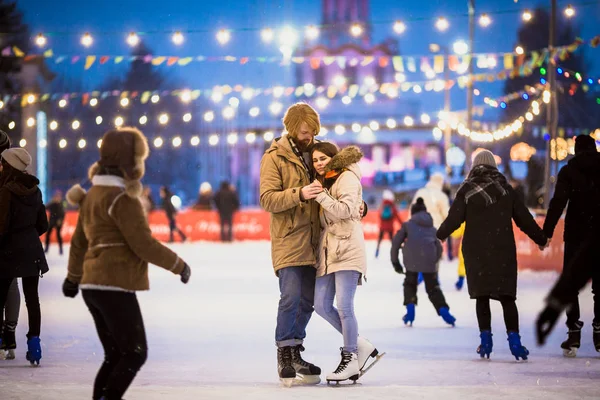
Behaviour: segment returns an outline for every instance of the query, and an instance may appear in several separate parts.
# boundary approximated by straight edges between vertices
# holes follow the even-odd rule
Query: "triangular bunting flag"
[[[178,60],[178,65],[182,66],[186,66],[187,65],[193,61],[193,57],[186,57]]]
[[[365,56],[363,59],[362,63],[361,61],[361,66],[366,66],[370,64],[374,61],[374,56]]]
[[[240,58],[240,64],[243,65],[247,63],[248,63],[249,59],[248,57],[244,57]]]
[[[407,67],[408,71],[413,73],[417,71],[416,61],[414,57],[408,57],[407,62]]]
[[[310,58],[310,65],[312,69],[318,69],[320,65],[320,59],[315,57],[311,57],[313,58]]]
[[[115,64],[118,64],[122,62],[124,58],[123,56],[118,56],[116,57],[115,58]]]
[[[109,61],[110,57],[108,56],[102,56],[100,59],[100,64],[104,64]]]
[[[85,65],[84,69],[87,70],[93,65],[96,59],[96,56],[87,56],[86,58]]]
[[[80,59],[80,56],[73,56],[71,60],[72,64],[73,64],[77,63]]]
[[[142,104],[146,104],[148,101],[150,97],[150,92],[148,91],[144,91],[146,92],[143,92],[140,100]]]
[[[512,53],[506,53],[504,56],[504,69],[509,70],[513,68],[514,68],[514,58]]]
[[[152,59],[152,65],[158,66],[162,64],[166,59],[166,57],[162,56],[158,57],[156,57]]]
[[[323,58],[323,60],[324,64],[328,66],[335,62],[336,57],[334,56],[327,56]]]
[[[385,56],[381,56],[380,58],[379,56],[379,67],[384,68],[386,68],[389,64],[389,57]]]
[[[342,56],[337,56],[336,59],[336,61],[339,67],[343,70],[345,69],[346,65],[346,57]]]
[[[18,48],[19,47],[13,46],[13,49],[12,47],[15,56],[18,57],[22,57],[26,54]]]
[[[50,49],[48,50],[47,50],[43,53],[44,57],[49,58],[53,57],[54,55],[53,51],[54,50]]]
[[[434,56],[433,65],[434,63],[433,68],[435,73],[439,74],[444,72],[445,61],[445,57],[442,55],[436,55]]]
[[[169,57],[167,61],[167,66],[171,66],[177,63],[177,62],[179,58],[177,57]]]
[[[404,65],[402,56],[396,56],[392,57],[392,63],[394,68],[396,72],[400,72],[403,73],[404,71]]]

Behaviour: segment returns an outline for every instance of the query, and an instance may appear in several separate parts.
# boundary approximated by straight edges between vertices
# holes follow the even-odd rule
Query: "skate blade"
[[[289,388],[291,388],[294,380],[296,378],[280,378],[280,381],[284,387]]]
[[[14,350],[7,350],[4,359],[7,360],[14,360],[16,358]]]
[[[577,348],[571,348],[567,349],[563,349],[563,356],[566,357],[571,358],[575,358],[577,354]]]
[[[360,374],[357,374],[345,379],[336,380],[334,379],[327,379],[327,385],[330,386],[336,387],[337,386],[349,386],[358,385],[361,384],[356,381],[360,378]],[[351,383],[349,382],[347,381],[351,381]]]
[[[290,388],[294,386],[316,385],[320,383],[320,376],[316,375],[305,375],[297,374],[296,378],[280,378],[280,381],[285,387]]]
[[[361,377],[369,371],[374,365],[378,363],[383,356],[387,353],[383,352],[375,356],[373,361],[370,362],[366,367],[362,368],[360,372],[359,377]]]

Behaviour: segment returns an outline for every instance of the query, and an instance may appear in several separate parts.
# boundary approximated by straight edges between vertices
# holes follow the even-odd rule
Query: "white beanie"
[[[395,199],[394,193],[390,190],[389,189],[385,189],[382,194],[382,198],[383,200],[394,201]]]
[[[495,168],[497,168],[497,166],[494,155],[491,151],[487,150],[481,150],[481,151],[477,153],[477,154],[473,160],[472,168],[474,168],[480,165],[486,165]]]
[[[2,152],[0,156],[11,166],[15,169],[19,171],[24,172],[28,168],[32,161],[30,154],[23,148],[11,148]]]

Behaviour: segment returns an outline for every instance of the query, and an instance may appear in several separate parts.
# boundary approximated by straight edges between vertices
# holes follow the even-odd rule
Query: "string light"
[[[273,95],[275,98],[279,98],[282,96],[283,96],[285,90],[284,87],[280,86],[277,86],[273,88]]]
[[[93,38],[90,33],[86,33],[82,36],[81,40],[81,44],[85,47],[90,47],[93,43]]]
[[[14,121],[12,121],[8,124],[8,128],[11,130],[13,130],[15,128],[16,124]]]
[[[364,79],[364,85],[368,87],[373,86],[377,84],[376,79],[372,76],[366,76]]]
[[[269,111],[274,115],[278,115],[282,110],[283,106],[281,103],[277,102],[273,102],[269,107]]]
[[[393,29],[396,34],[401,34],[405,32],[406,30],[406,26],[403,22],[398,20],[394,22]]]
[[[182,33],[179,30],[172,35],[172,40],[175,45],[182,45],[184,41],[184,37]]]
[[[87,143],[85,139],[80,139],[78,142],[78,148],[80,149],[84,149],[86,147]]]
[[[26,123],[28,127],[33,127],[35,124],[35,119],[32,117],[31,117],[27,119]]]
[[[196,145],[197,147],[200,143],[200,138],[197,136],[193,136],[190,140],[190,144],[195,147]]]
[[[397,123],[395,119],[391,118],[388,118],[386,122],[386,126],[390,129],[395,129],[397,127]]]
[[[346,131],[346,129],[343,125],[339,124],[335,126],[334,131],[337,135],[343,135]]]
[[[28,144],[27,143],[26,139],[21,139],[19,143],[20,147],[24,147]]]
[[[222,29],[217,32],[216,37],[217,41],[222,45],[223,45],[229,42],[231,38],[231,32],[225,29]]]
[[[533,17],[533,16],[531,12],[532,11],[526,10],[522,13],[522,20],[525,22],[530,22]]]
[[[523,55],[524,53],[524,48],[520,45],[515,48],[515,53],[518,55]]]
[[[138,45],[140,41],[140,39],[136,32],[131,32],[127,37],[126,41],[129,46],[134,47]]]
[[[156,148],[158,148],[162,147],[163,143],[164,143],[162,138],[158,137],[154,139],[153,143]]]
[[[232,119],[235,115],[235,110],[233,107],[229,106],[228,106],[223,109],[222,114],[225,119]]]
[[[372,131],[376,131],[380,129],[380,124],[376,121],[371,121],[369,124],[369,126]]]
[[[424,114],[421,115],[420,119],[423,124],[429,124],[431,121],[431,119],[429,115],[424,113]]]
[[[117,118],[116,116],[114,123],[116,127],[121,127],[123,125],[124,121],[123,117],[119,116]]]
[[[190,90],[186,89],[181,93],[180,98],[182,102],[187,104],[187,103],[191,102],[192,98],[192,94]]]
[[[242,90],[241,97],[245,100],[251,100],[253,96],[253,89],[249,88],[246,88]]]
[[[443,17],[439,17],[441,18],[438,18],[435,24],[436,29],[437,29],[442,32],[446,31],[449,27],[450,25],[447,19]]]
[[[47,38],[41,33],[40,33],[36,36],[35,40],[35,44],[39,47],[42,48],[46,46],[47,42]]]
[[[212,146],[216,146],[219,142],[219,136],[216,134],[211,134],[209,138],[209,144]]]
[[[181,137],[177,136],[172,139],[172,146],[176,148],[180,147],[182,143],[182,141]]]
[[[167,124],[169,120],[169,118],[168,114],[164,113],[159,116],[159,123],[163,125]]]
[[[67,103],[67,100],[63,99],[61,99],[58,104],[60,108],[62,108],[66,107]]]
[[[58,122],[54,120],[50,122],[49,127],[52,131],[55,131],[58,127]]]
[[[305,31],[305,35],[308,40],[316,40],[319,36],[319,30],[316,26],[312,25],[311,25],[307,27]]]
[[[222,93],[218,91],[214,91],[211,96],[211,100],[216,103],[219,103],[223,98],[224,97]]]
[[[38,142],[40,148],[46,148],[47,146],[47,140],[43,139],[39,141],[39,144]]]
[[[80,125],[80,122],[78,120],[74,120],[72,123],[72,129],[75,130],[79,129]]]
[[[572,5],[568,5],[564,12],[567,17],[570,18],[574,16],[575,15],[575,11]]]
[[[263,135],[263,139],[267,142],[269,142],[273,140],[274,138],[274,133],[271,131],[266,131]]]
[[[0,108],[1,110],[4,106],[4,102],[0,100]]]
[[[354,37],[358,37],[362,35],[364,31],[363,27],[359,24],[357,23],[355,23],[351,25],[350,30],[350,34]]]
[[[420,85],[415,85],[413,88],[414,93],[417,93],[418,94],[422,92],[422,89]]]
[[[35,103],[36,99],[35,95],[31,94],[29,94],[28,96],[27,94],[26,100],[28,104],[32,104]]]
[[[352,101],[351,97],[346,95],[342,97],[342,103],[345,105],[349,105]]]
[[[100,148],[101,148],[102,144],[102,139],[99,139],[97,142],[97,147]]]
[[[480,16],[479,21],[480,26],[486,28],[484,27],[488,27],[491,23],[492,21],[488,14],[487,16],[485,13]]]
[[[406,126],[408,127],[412,127],[414,125],[414,121],[412,117],[408,116],[406,116],[403,121]]]
[[[156,94],[154,94],[153,96],[152,94],[150,101],[154,104],[158,103],[160,100],[160,96]]]
[[[252,132],[251,132],[247,134],[246,135],[245,139],[247,143],[251,144],[255,142],[256,140],[256,134]]]
[[[90,106],[93,107],[97,106],[98,102],[97,98],[92,98],[90,101]]]
[[[130,102],[128,98],[127,97],[123,97],[120,102],[120,104],[122,107],[126,107],[128,106]]]
[[[329,100],[327,98],[323,97],[318,97],[315,102],[316,106],[320,109],[324,109],[329,104]]]
[[[191,113],[187,113],[183,115],[183,121],[187,123],[188,122],[190,122],[192,118],[192,114]]]
[[[274,31],[270,28],[266,28],[262,30],[261,31],[261,37],[262,41],[266,43],[270,43],[273,41],[274,37]]]
[[[255,117],[256,117],[260,114],[260,110],[259,107],[252,107],[249,111],[249,115],[254,118]]]
[[[144,115],[140,117],[139,120],[140,125],[144,125],[146,124],[148,119],[146,115]]]
[[[233,145],[235,145],[238,141],[238,137],[237,133],[231,133],[227,136],[227,140],[228,144]]]
[[[441,140],[443,136],[443,132],[439,127],[435,127],[432,132],[434,139],[434,140],[439,141]]]
[[[97,116],[95,120],[97,125],[99,125],[103,122],[103,118],[101,116]]]
[[[63,138],[59,142],[59,146],[62,150],[63,149],[67,147],[67,140]]]
[[[204,113],[203,119],[207,122],[212,122],[214,119],[214,112],[212,111],[208,111]]]
[[[368,104],[372,104],[375,100],[375,96],[371,93],[367,93],[364,97],[364,101]]]
[[[353,123],[351,126],[352,131],[356,133],[360,132],[362,128],[362,126],[358,123]]]
[[[345,85],[346,83],[346,78],[342,75],[337,74],[333,79],[333,84],[340,87]]]

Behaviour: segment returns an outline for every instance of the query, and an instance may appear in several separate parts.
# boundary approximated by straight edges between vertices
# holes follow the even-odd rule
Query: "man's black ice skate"
[[[292,349],[289,345],[285,347],[281,347],[277,349],[278,370],[278,374],[281,382],[287,387],[291,387],[293,382],[296,377],[296,371],[294,368],[292,361]]]
[[[600,352],[600,323],[594,323],[592,324],[593,330],[593,341],[595,348],[597,352]]]
[[[321,369],[313,364],[306,361],[301,357],[301,352],[305,350],[302,345],[298,345],[291,348],[292,356],[292,364],[299,379],[301,384],[316,384],[320,383],[320,379]]]
[[[563,355],[566,357],[576,357],[577,352],[580,347],[581,337],[581,330],[584,325],[582,321],[577,321],[576,323],[569,327],[568,336],[566,340],[562,342],[561,347],[563,350]]]
[[[2,337],[0,341],[0,350],[7,352],[2,356],[7,360],[14,360],[15,358],[16,341],[15,334],[14,330],[6,329],[8,324],[5,321],[5,329],[3,333],[2,332]]]

